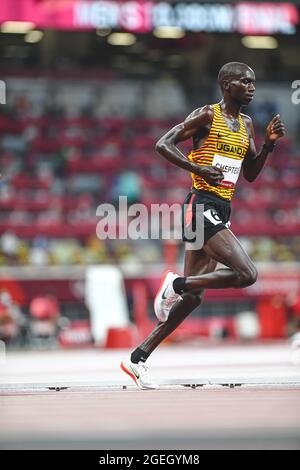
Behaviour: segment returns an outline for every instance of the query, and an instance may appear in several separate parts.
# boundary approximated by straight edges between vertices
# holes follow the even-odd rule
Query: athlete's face
[[[236,76],[231,78],[228,83],[228,87],[227,90],[230,96],[236,101],[237,101],[242,105],[248,105],[252,100],[254,96],[255,88],[255,73],[250,69],[246,68],[242,70]]]

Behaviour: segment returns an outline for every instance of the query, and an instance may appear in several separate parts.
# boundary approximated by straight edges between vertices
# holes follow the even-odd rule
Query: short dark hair
[[[223,81],[227,79],[231,79],[240,76],[240,75],[245,68],[246,68],[252,71],[251,67],[244,63],[238,62],[229,62],[222,66],[219,72],[218,77],[218,81],[220,86],[223,92]]]

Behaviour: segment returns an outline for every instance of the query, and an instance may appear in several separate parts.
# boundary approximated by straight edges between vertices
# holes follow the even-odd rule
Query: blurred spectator
[[[6,231],[8,232],[4,232],[0,239],[0,244],[2,253],[12,260],[16,260],[20,239],[11,231]]]
[[[29,306],[29,310],[31,318],[30,328],[31,338],[31,342],[33,346],[46,344],[56,346],[57,344],[57,337],[59,329],[60,308],[56,298],[51,294],[45,294],[33,298]]]
[[[9,292],[5,291],[0,291],[0,339],[4,341],[6,344],[16,346],[24,346],[26,342],[27,338],[27,332],[28,324],[27,320],[25,316],[17,304],[13,300]]]
[[[140,201],[141,187],[140,180],[138,174],[132,171],[125,171],[118,175],[115,183],[112,188],[112,197],[114,202],[118,204],[119,196],[126,196],[128,204],[131,204]]]

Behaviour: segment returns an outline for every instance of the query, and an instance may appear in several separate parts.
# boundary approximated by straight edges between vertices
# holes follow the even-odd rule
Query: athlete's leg
[[[159,322],[155,328],[139,347],[134,350],[130,356],[122,361],[121,366],[122,370],[130,376],[137,384],[141,389],[156,389],[160,387],[152,381],[148,374],[145,362],[149,356],[164,339],[172,333],[185,318],[200,304],[202,296],[203,289],[196,289],[197,293],[193,294],[189,293],[183,294],[182,299],[175,304],[170,311],[168,319],[164,322]],[[214,270],[216,266],[216,261],[211,259],[203,250],[198,251],[187,251],[185,259],[185,275],[196,275]]]
[[[213,272],[203,274],[195,276],[187,276],[185,280],[185,287],[182,291],[191,293],[196,292],[200,289],[208,288],[212,289],[233,287],[234,288],[245,287],[253,284],[257,278],[257,271],[253,263],[238,240],[230,230],[225,229],[212,236],[204,246],[204,250],[207,255],[216,261],[221,263],[229,268],[219,269]]]
[[[152,332],[150,334],[137,349],[137,359],[141,351],[145,352],[148,357],[161,342],[173,332],[194,309],[200,305],[203,295],[203,288],[193,289],[193,293],[186,293],[182,295],[182,300],[177,301],[170,311],[168,319],[164,322],[159,322]],[[184,276],[196,276],[202,274],[211,272],[215,269],[217,262],[213,259],[203,250],[186,250],[185,257]]]

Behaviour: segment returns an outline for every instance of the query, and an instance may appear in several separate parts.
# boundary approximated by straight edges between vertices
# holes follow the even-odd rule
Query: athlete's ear
[[[230,90],[230,84],[229,80],[223,80],[223,91],[225,91],[229,92]]]

